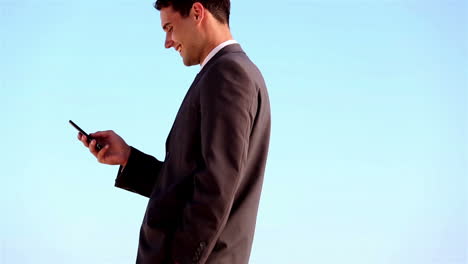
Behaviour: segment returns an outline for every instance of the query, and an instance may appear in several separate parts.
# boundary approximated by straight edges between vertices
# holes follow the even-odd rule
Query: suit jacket
[[[181,264],[196,263],[236,264],[248,263],[252,244],[270,137],[270,107],[266,86],[260,72],[237,43],[223,48],[207,63],[196,77],[184,98],[166,142],[166,156],[163,162],[132,147],[131,153],[126,167],[117,176],[115,186],[146,196],[150,197],[141,228],[136,263],[143,264],[177,263]]]

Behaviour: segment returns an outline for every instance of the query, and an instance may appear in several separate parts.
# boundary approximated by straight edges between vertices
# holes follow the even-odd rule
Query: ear
[[[192,18],[196,21],[199,22],[203,20],[205,16],[205,12],[206,10],[203,5],[199,2],[195,2],[192,6],[191,13]]]

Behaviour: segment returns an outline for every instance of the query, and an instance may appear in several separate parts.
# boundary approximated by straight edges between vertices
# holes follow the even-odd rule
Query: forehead
[[[177,21],[177,20],[181,18],[180,14],[171,7],[173,6],[171,6],[167,7],[161,8],[160,13],[161,25],[163,28],[164,30],[165,25],[169,23],[173,23]]]

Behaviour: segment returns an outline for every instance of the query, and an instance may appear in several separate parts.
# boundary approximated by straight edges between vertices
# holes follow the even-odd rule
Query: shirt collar
[[[213,49],[207,56],[201,64],[200,63],[201,69],[199,70],[203,69],[204,65],[206,65],[209,60],[224,47],[229,45],[239,43],[235,40],[228,40],[224,42],[223,42]]]

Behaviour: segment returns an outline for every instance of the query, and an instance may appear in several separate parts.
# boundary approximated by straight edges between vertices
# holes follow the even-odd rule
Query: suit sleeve
[[[174,262],[179,264],[198,263],[205,263],[227,221],[239,183],[243,175],[243,170],[246,160],[250,133],[253,121],[252,109],[256,100],[256,86],[245,70],[236,62],[224,62],[220,61],[207,72],[200,91],[201,129],[201,148],[204,167],[194,174],[193,194],[191,200],[185,205],[180,227],[176,231],[171,249]]]
[[[131,146],[131,153],[128,161],[126,166],[123,170],[120,166],[117,177],[115,181],[115,186],[147,197],[150,197],[152,191],[157,177],[161,168],[163,163],[159,161],[152,156],[146,154]]]

